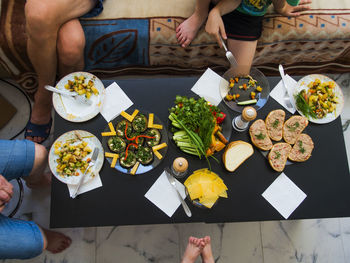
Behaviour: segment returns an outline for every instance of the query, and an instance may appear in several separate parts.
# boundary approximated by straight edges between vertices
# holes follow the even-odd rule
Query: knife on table
[[[187,216],[190,217],[192,216],[192,214],[189,208],[186,203],[183,199],[176,186],[176,181],[174,177],[171,174],[168,168],[165,168],[165,172],[168,180],[169,182],[175,190],[180,201]]]

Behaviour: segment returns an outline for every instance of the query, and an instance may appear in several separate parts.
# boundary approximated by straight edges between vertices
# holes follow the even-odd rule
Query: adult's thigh
[[[29,26],[38,22],[42,23],[42,26],[45,26],[45,22],[51,26],[60,26],[66,22],[74,18],[78,18],[89,12],[96,4],[96,0],[54,0],[27,0],[25,8],[25,12],[28,23],[29,20]]]
[[[24,176],[28,176],[32,170],[34,165],[35,155],[35,143],[27,140],[0,140],[0,173],[9,181],[13,179],[18,178]]]

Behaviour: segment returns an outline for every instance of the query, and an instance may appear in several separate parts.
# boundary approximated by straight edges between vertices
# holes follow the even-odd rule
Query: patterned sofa
[[[199,32],[198,36],[188,48],[183,49],[177,43],[175,35],[175,29],[181,22],[193,12],[195,0],[125,0],[119,1],[105,0],[105,9],[101,15],[92,19],[81,20],[86,36],[86,46],[85,51],[86,69],[102,78],[132,75],[174,74],[178,75],[201,74],[208,66],[220,73],[224,72],[228,66],[224,53],[210,36],[205,33],[203,29]],[[288,74],[301,74],[326,72],[330,73],[350,71],[350,0],[313,0],[312,9],[298,18],[286,18],[273,13],[272,9],[264,18],[264,31],[257,48],[254,65],[269,75],[277,74],[277,64],[283,63]],[[26,53],[26,40],[24,14],[24,8],[25,0],[1,0],[0,63],[2,77],[10,76],[30,93],[35,91],[37,84],[35,75]]]

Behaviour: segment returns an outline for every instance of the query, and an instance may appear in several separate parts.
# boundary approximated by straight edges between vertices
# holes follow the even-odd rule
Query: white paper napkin
[[[270,93],[270,96],[273,98],[285,108],[292,114],[294,114],[296,110],[292,110],[286,106],[284,99],[285,90],[286,91],[281,78],[281,80],[280,81]],[[292,93],[293,95],[294,86],[298,83],[294,79],[287,74],[286,75],[286,84],[291,95]],[[292,100],[292,105],[294,105],[294,103]]]
[[[171,217],[180,205],[181,203],[175,190],[168,180],[164,171],[144,196],[148,199],[165,213],[170,217]],[[177,187],[183,199],[186,197],[184,185],[175,179]]]
[[[117,116],[123,111],[124,111],[134,104],[133,103],[130,99],[118,85],[116,82],[114,82],[106,88],[105,93],[103,104],[100,114],[106,119],[107,123],[108,122],[115,118]]]
[[[82,182],[82,184],[79,189],[77,193],[77,195],[87,192],[100,187],[102,186],[102,184],[99,173],[98,175],[97,173],[94,178],[86,182],[87,183]],[[78,185],[73,185],[67,184],[70,196],[73,194],[77,186]]]
[[[220,94],[220,85],[222,85],[226,88],[228,86],[228,82],[219,75],[213,71],[209,68],[208,68],[198,80],[192,88],[191,90],[195,93],[204,98],[211,103],[216,106],[221,102],[222,98]]]
[[[299,188],[282,172],[277,178],[264,192],[262,195],[286,220],[291,214],[301,203],[305,199],[307,195]]]

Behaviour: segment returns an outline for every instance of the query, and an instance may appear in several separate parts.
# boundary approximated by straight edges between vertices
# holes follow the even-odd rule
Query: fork
[[[286,105],[289,109],[294,109],[294,107],[292,103],[291,104],[291,99],[288,92],[288,88],[286,83],[284,70],[282,65],[280,63],[279,65],[279,71],[282,79],[282,83],[283,83],[285,89],[285,93],[283,97],[284,101]]]
[[[87,172],[95,163],[97,159],[99,152],[99,148],[95,147],[93,151],[92,157],[91,160],[88,165],[85,171],[81,177],[75,190],[71,196],[74,199],[77,195],[77,193],[84,179]]]
[[[226,46],[221,36],[220,35],[220,39],[223,47],[224,47],[226,54],[226,56],[229,61],[231,65],[231,67],[236,67],[238,65],[236,60],[232,53],[232,52],[229,51]]]
[[[85,98],[85,96],[81,95],[80,95],[76,92],[64,91],[53,87],[48,85],[45,85],[44,88],[49,91],[60,94],[66,96],[72,97],[77,101],[83,104],[90,105],[92,104],[92,101]]]

